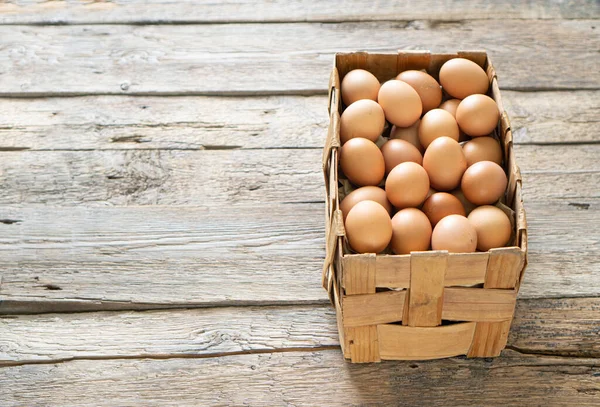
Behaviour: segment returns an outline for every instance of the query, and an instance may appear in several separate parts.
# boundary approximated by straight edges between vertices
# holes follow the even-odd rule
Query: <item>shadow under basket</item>
[[[465,355],[469,357],[496,357],[505,348],[515,308],[518,290],[527,262],[527,228],[521,193],[521,175],[514,158],[512,135],[508,118],[502,104],[495,71],[485,52],[459,52],[455,54],[436,54],[420,51],[401,51],[396,54],[342,53],[336,55],[329,85],[329,108],[330,120],[323,158],[326,193],[326,257],[323,269],[323,285],[336,309],[339,334],[344,356],[354,362],[378,362],[382,360],[423,360]],[[340,94],[340,81],[349,71],[359,68],[370,71],[382,82],[393,78],[400,72],[411,69],[424,69],[437,80],[442,63],[456,57],[472,60],[486,70],[490,83],[488,94],[496,101],[502,114],[495,135],[503,147],[504,167],[508,177],[508,187],[500,203],[510,214],[513,229],[510,246],[477,253],[454,254],[443,251],[413,252],[409,255],[353,254],[346,241],[340,204],[341,183],[338,174],[340,116],[342,109]]]

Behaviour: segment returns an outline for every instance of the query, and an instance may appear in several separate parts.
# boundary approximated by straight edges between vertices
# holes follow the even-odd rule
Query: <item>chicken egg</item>
[[[499,165],[502,163],[502,151],[499,142],[494,138],[486,136],[476,137],[466,143],[462,146],[465,157],[467,161],[467,165],[470,166],[475,163],[481,161],[492,161]]]
[[[506,189],[508,181],[503,169],[496,163],[489,161],[480,161],[467,168],[462,178],[461,184],[461,188],[467,200],[477,205],[487,205],[495,203],[504,193]]]
[[[383,131],[385,124],[385,118],[383,110],[377,102],[366,99],[357,101],[346,108],[342,114],[340,120],[340,141],[343,144],[352,138],[359,137],[365,138],[375,142]]]
[[[412,162],[405,162],[398,165],[391,170],[385,182],[385,190],[389,201],[397,208],[417,207],[424,201],[429,191],[429,178],[424,168],[419,164]]]
[[[350,245],[357,253],[378,253],[384,250],[388,245],[392,236],[392,226],[389,214],[383,206],[376,202],[367,200],[357,203],[349,212],[346,218],[345,225],[345,231]]]
[[[425,114],[420,121],[419,130],[419,141],[426,150],[433,140],[440,137],[449,137],[457,141],[459,140],[459,128],[452,114],[442,109],[433,109]]]
[[[449,193],[443,192],[439,192],[431,195],[424,203],[422,209],[423,213],[427,216],[432,226],[435,227],[440,220],[445,217],[454,214],[465,216],[465,210],[459,199]]]
[[[397,80],[389,80],[382,85],[378,94],[378,101],[384,111],[386,119],[393,124],[400,127],[408,127],[414,124],[420,118],[422,111],[422,104],[418,93],[407,83]]]
[[[467,200],[462,191],[460,188],[458,188],[450,192],[453,196],[455,196],[462,204],[465,210],[465,215],[469,215],[471,211],[477,207],[478,206],[474,204]]]
[[[425,150],[421,144],[419,140],[418,133],[418,129],[420,124],[420,120],[417,120],[412,126],[408,127],[400,127],[393,125],[390,134],[390,139],[399,139],[407,141],[412,144],[418,149],[421,154],[423,154]]]
[[[477,232],[473,226],[466,217],[454,214],[447,216],[440,220],[434,228],[432,234],[432,250],[446,250],[451,253],[467,253],[474,252],[477,247]]]
[[[377,101],[377,96],[380,88],[380,84],[376,77],[368,71],[361,69],[354,69],[345,75],[341,83],[342,100],[347,107],[358,100],[367,99]]]
[[[399,255],[408,254],[412,251],[425,251],[429,249],[432,232],[432,227],[427,217],[424,213],[417,209],[413,208],[406,208],[397,212],[392,219],[392,231],[391,248],[394,253]]]
[[[459,99],[463,99],[472,94],[485,94],[489,87],[489,81],[486,72],[476,63],[467,59],[461,58],[454,58],[444,63],[440,69],[439,76],[440,82],[444,90],[453,97]]]
[[[475,208],[469,215],[468,219],[475,229],[477,234],[477,249],[481,251],[486,251],[493,248],[504,247],[508,242],[511,236],[511,223],[507,215],[499,208],[495,206],[486,205]]]
[[[463,174],[467,168],[467,163],[460,145],[456,140],[448,137],[439,137],[432,142],[425,152],[423,159],[423,166],[426,170],[433,188],[440,191],[449,191],[455,188],[460,184]]]
[[[396,79],[407,83],[416,90],[422,102],[423,112],[426,112],[439,106],[442,99],[442,92],[439,83],[430,75],[422,71],[414,70],[409,70],[401,73],[396,77]]]
[[[376,144],[369,140],[364,138],[352,138],[345,143],[341,148],[340,161],[340,166],[343,172],[350,181],[358,186],[377,185],[383,180],[385,173],[385,164],[383,156]]]
[[[493,99],[488,96],[480,94],[475,94],[465,98],[458,106],[456,112],[456,120],[461,130],[468,135],[473,137],[489,135],[496,128],[500,116],[500,112],[496,103]]]
[[[394,167],[403,162],[408,162],[406,161],[414,162],[420,165],[422,164],[422,155],[414,145],[406,141],[398,139],[392,139],[382,145],[381,150],[384,157],[386,174],[390,172]]]
[[[456,117],[456,110],[461,100],[457,99],[450,99],[440,104],[439,108],[447,111],[453,115],[453,117]]]
[[[375,201],[381,205],[391,214],[393,208],[387,198],[386,192],[382,188],[375,186],[364,186],[366,187],[361,187],[351,192],[343,198],[340,204],[340,209],[345,220],[350,210],[359,202],[367,200]]]

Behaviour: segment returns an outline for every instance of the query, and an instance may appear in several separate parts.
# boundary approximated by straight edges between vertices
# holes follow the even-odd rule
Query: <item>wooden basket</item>
[[[326,257],[323,269],[323,285],[336,309],[340,340],[344,356],[354,362],[377,362],[381,360],[407,360],[432,359],[463,355],[470,357],[496,357],[505,346],[515,307],[518,289],[526,266],[527,238],[526,221],[521,194],[521,175],[515,162],[510,122],[502,104],[495,71],[485,52],[459,52],[455,54],[438,54],[400,51],[396,54],[343,53],[336,55],[329,85],[329,104],[330,122],[323,157],[323,165],[326,189]],[[340,94],[340,79],[352,69],[365,68],[383,82],[408,69],[425,69],[437,80],[441,64],[454,57],[467,58],[482,66],[487,73],[491,85],[488,94],[495,99],[502,114],[496,133],[503,146],[504,166],[510,180],[502,203],[511,208],[513,229],[512,246],[477,253],[451,254],[445,251],[413,252],[409,255],[352,254],[346,241],[339,199],[338,160],[340,145],[340,116],[342,109]]]

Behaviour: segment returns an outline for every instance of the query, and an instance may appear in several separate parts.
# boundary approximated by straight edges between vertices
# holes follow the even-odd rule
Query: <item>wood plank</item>
[[[0,340],[0,364],[24,364],[88,358],[151,357],[217,356],[239,352],[319,348],[339,345],[334,307],[324,304],[307,306],[231,307],[135,312],[104,312],[6,316],[0,316],[0,328],[3,334]],[[561,299],[519,299],[509,339],[509,346],[526,353],[571,356],[600,357],[597,317],[600,305],[600,297]]]
[[[401,320],[403,315],[406,291],[389,291],[373,294],[355,295],[345,296],[342,303],[343,321],[343,326],[348,327],[355,327],[367,325],[375,325],[383,323],[393,323]]]
[[[326,96],[217,97],[171,97],[86,96],[69,98],[36,98],[32,99],[0,98],[0,150],[19,150],[181,149],[224,148],[243,148],[322,147],[328,123]],[[519,92],[502,90],[503,102],[511,120],[515,143],[565,143],[600,142],[597,130],[597,112],[600,108],[600,91],[552,92]],[[556,108],[556,100],[560,100],[560,109]]]
[[[147,24],[160,23],[273,22],[315,21],[330,22],[354,20],[367,21],[424,19],[441,20],[492,19],[508,19],[512,18],[529,19],[575,18],[598,17],[598,3],[591,0],[579,0],[566,3],[555,1],[529,4],[525,5],[514,0],[497,4],[480,0],[436,2],[431,0],[382,3],[375,9],[370,2],[363,0],[346,1],[343,8],[334,3],[305,0],[291,3],[280,0],[266,2],[249,0],[232,3],[213,2],[209,0],[195,1],[179,1],[176,8],[168,0],[133,1],[117,0],[87,3],[74,3],[60,0],[49,2],[41,0],[28,1],[18,0],[0,4],[0,24],[76,24],[127,23]]]
[[[85,204],[118,205],[204,205],[209,202],[215,205],[251,202],[293,202],[322,201],[324,186],[320,163],[321,149],[267,149],[263,150],[203,150],[169,151],[151,150],[99,151],[0,151],[0,205],[21,204],[40,204],[66,206]],[[560,146],[555,145],[539,146],[523,145],[516,148],[517,159],[523,173],[525,202],[572,199],[600,198],[597,186],[600,181],[600,144]]]
[[[338,349],[312,352],[290,352],[231,356],[226,358],[177,359],[161,360],[86,360],[55,364],[43,364],[0,368],[0,394],[6,406],[35,405],[41,400],[50,405],[102,406],[151,404],[165,406],[230,405],[280,405],[313,406],[325,399],[328,406],[368,405],[377,406],[397,405],[401,393],[401,403],[409,405],[453,406],[523,406],[523,399],[554,406],[597,406],[600,361],[596,359],[578,359],[522,356],[513,351],[505,351],[504,358],[471,360],[457,359],[423,362],[351,365],[343,360]]]
[[[456,321],[493,322],[502,321],[511,319],[515,309],[516,293],[514,290],[487,289],[476,288],[445,288],[443,297],[442,318],[446,320]]]
[[[403,321],[410,327],[434,327],[441,324],[442,314],[442,306],[444,298],[444,279],[448,261],[448,252],[417,252],[411,253],[410,259],[411,263],[410,270],[410,287],[408,291],[408,307],[407,321]],[[402,329],[406,333],[408,328]],[[414,340],[418,340],[416,336]]]
[[[3,265],[0,275],[0,312],[38,312],[110,309],[135,309],[233,304],[327,302],[326,292],[321,288],[321,268],[324,257],[324,238],[323,203],[291,205],[254,204],[250,206],[202,207],[74,207],[56,208],[34,207],[0,207],[0,249]],[[520,298],[599,295],[599,286],[589,283],[600,278],[598,259],[599,230],[589,227],[597,222],[599,206],[593,202],[587,210],[565,204],[532,203],[527,205],[529,226],[529,265],[520,290]]]
[[[461,38],[461,49],[480,49],[483,43],[493,60],[502,89],[598,89],[600,74],[596,61],[600,38],[595,31],[596,20],[537,20],[534,25],[527,19],[495,19],[440,22],[431,21],[343,23],[241,24],[177,25],[172,26],[154,25],[131,26],[111,25],[69,26],[0,26],[2,45],[0,56],[0,95],[11,96],[106,94],[164,94],[173,95],[190,94],[325,93],[334,53],[360,50],[394,52],[398,49],[430,49],[438,52],[457,51],[455,38]],[[531,52],[530,42],[523,38],[535,38],[536,52]]]

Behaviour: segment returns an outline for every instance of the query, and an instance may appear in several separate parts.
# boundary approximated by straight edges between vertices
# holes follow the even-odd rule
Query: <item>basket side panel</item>
[[[345,255],[343,258],[343,286],[345,289],[346,295],[367,294],[374,294],[376,290],[375,280],[376,270],[376,254],[361,254],[359,255]]]
[[[470,253],[466,254],[450,253],[448,259],[448,263],[445,276],[445,281],[444,285],[447,287],[454,286],[470,286],[484,283],[486,273],[489,255],[486,251],[481,253]]]
[[[444,320],[459,321],[477,321],[490,322],[510,320],[514,312],[516,301],[516,290],[483,289],[479,288],[446,288],[444,291],[444,296],[442,317]]]
[[[376,258],[376,287],[397,288],[408,288],[410,284],[410,255],[381,255]]]
[[[422,327],[437,326],[441,324],[444,286],[444,279],[447,266],[448,256],[448,252],[413,252],[411,255],[411,277],[409,295],[408,326],[413,327]]]
[[[390,291],[381,293],[360,295],[346,296],[343,303],[343,323],[345,327],[353,327],[367,325],[374,325],[382,323],[390,323],[402,320],[406,291]]]
[[[488,264],[484,288],[493,288],[512,289],[516,287],[521,270],[523,266],[524,260],[523,252],[518,248],[512,247],[504,248],[491,249]]]
[[[350,352],[350,358],[353,363],[359,363],[378,362],[381,360],[380,355],[378,337],[377,326],[372,325],[370,326],[363,326],[359,327],[345,328],[345,338],[347,339]]]
[[[507,341],[511,323],[511,319],[507,321],[499,322],[478,322],[476,327],[472,345],[467,355],[469,357],[495,357],[500,355],[501,351],[505,348]]]

